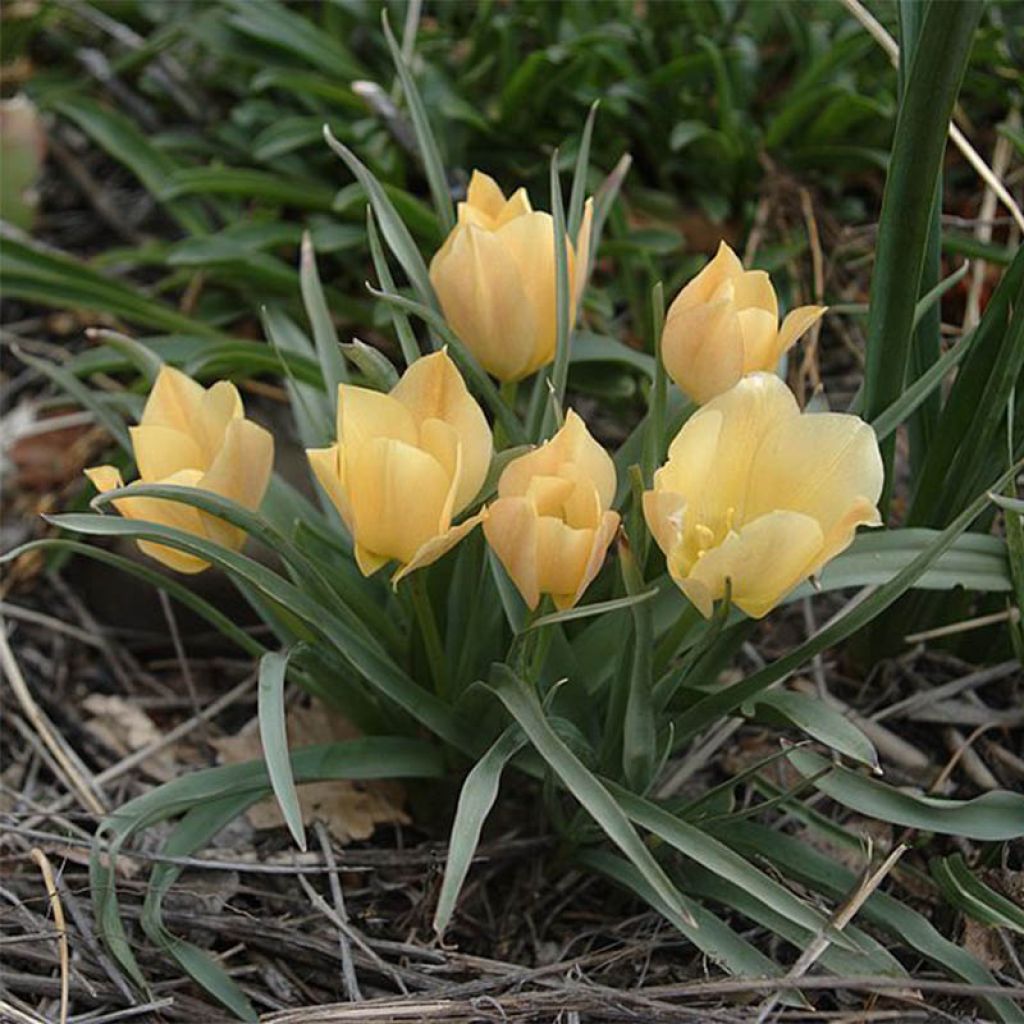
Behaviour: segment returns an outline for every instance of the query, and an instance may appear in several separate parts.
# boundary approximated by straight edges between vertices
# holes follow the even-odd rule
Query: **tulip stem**
[[[446,682],[447,678],[443,645],[424,577],[420,571],[410,575],[410,590],[416,619],[426,652],[431,676],[437,695],[443,697],[447,688]]]
[[[516,402],[518,387],[518,381],[504,381],[500,386],[500,397],[504,403],[514,415],[516,408]],[[494,432],[496,449],[500,451],[512,442],[512,438],[508,436],[502,422],[498,420],[495,424]]]

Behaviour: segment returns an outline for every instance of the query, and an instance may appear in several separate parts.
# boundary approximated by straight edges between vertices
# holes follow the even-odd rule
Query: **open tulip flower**
[[[668,310],[661,343],[662,356],[667,372],[683,392],[702,404],[729,389],[748,373],[774,370],[783,354],[824,314],[826,306],[802,306],[791,311],[779,327],[778,300],[766,271],[746,271],[732,249],[723,241],[714,257],[701,272],[682,289]]]
[[[176,369],[165,365],[160,371],[145,406],[140,424],[129,431],[141,482],[195,487],[226,497],[253,511],[260,505],[270,480],[274,451],[273,438],[265,429],[244,417],[243,405],[235,384],[221,380],[207,389]],[[238,551],[245,541],[245,532],[213,515],[176,501],[139,496],[116,499],[113,504],[123,516],[180,529]],[[140,539],[139,548],[168,567],[183,573],[198,573],[210,564],[195,556],[160,544]],[[101,493],[125,487],[120,473],[114,466],[97,466],[84,472]]]
[[[518,381],[554,360],[556,344],[556,274],[552,215],[533,211],[526,190],[521,188],[507,200],[494,179],[475,170],[469,186],[467,200],[458,205],[458,222],[430,264],[430,277],[449,325],[489,373],[503,381]],[[566,239],[573,318],[586,280],[593,203],[587,202],[576,248]]]
[[[499,479],[498,498],[487,510],[484,526],[486,538],[531,610],[537,607],[541,594],[550,594],[558,610],[574,606],[599,571],[619,523],[619,515],[610,509],[616,486],[615,467],[609,455],[590,435],[582,419],[570,410],[561,429],[551,440],[535,450],[510,462]]]
[[[492,456],[492,437],[487,421],[447,353],[442,351],[415,361],[389,394],[343,384],[338,389],[337,445],[306,451],[315,475],[337,508],[354,540],[356,561],[364,575],[371,575],[392,559],[400,565],[392,579],[395,584],[407,574],[440,558],[481,520],[479,514],[454,527],[451,520],[477,496],[486,476]]]
[[[786,384],[772,374],[757,373],[747,377],[699,410],[683,427],[671,445],[667,463],[654,474],[654,489],[644,493],[644,515],[654,538],[666,556],[669,572],[682,591],[706,618],[712,614],[713,601],[723,597],[730,579],[732,602],[752,617],[761,618],[802,580],[817,573],[823,565],[850,544],[858,525],[880,525],[877,503],[883,487],[883,467],[874,430],[856,416],[842,414],[802,414]]]

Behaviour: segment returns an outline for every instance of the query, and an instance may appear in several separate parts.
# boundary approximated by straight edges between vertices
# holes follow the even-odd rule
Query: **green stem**
[[[410,591],[419,630],[426,652],[431,676],[436,694],[440,697],[445,697],[447,688],[447,676],[443,646],[433,609],[428,595],[425,578],[420,571],[410,575]]]
[[[678,618],[661,639],[656,648],[655,657],[655,677],[659,676],[665,671],[687,636],[699,619],[699,614],[694,606],[687,601]]]
[[[505,381],[500,386],[499,392],[501,399],[515,416],[518,381]],[[511,444],[512,440],[508,435],[501,421],[495,423],[494,435],[495,439],[495,448],[499,451]]]

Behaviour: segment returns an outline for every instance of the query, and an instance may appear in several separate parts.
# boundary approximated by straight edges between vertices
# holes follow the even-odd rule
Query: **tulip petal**
[[[205,445],[209,460],[213,459],[223,443],[226,430],[232,421],[241,420],[244,416],[244,408],[238,391],[234,384],[225,380],[217,382],[205,391],[200,402],[199,421],[193,428],[193,433],[197,433]]]
[[[721,241],[715,256],[705,266],[680,292],[669,308],[666,322],[679,312],[708,302],[724,281],[737,278],[743,274],[743,267],[739,259],[725,241]]]
[[[731,580],[733,603],[753,618],[763,617],[817,565],[823,541],[822,529],[811,516],[789,511],[776,511],[750,521],[737,532],[730,533],[720,545],[707,551],[690,570],[689,578],[703,585],[713,599],[723,598],[727,579]],[[706,606],[699,609],[707,616]]]
[[[455,333],[468,347],[488,372],[503,381],[516,380],[527,374],[533,360],[540,326],[522,280],[519,265],[499,235],[510,229],[510,224],[496,234],[468,224],[456,229],[431,262],[430,276],[446,319]]]
[[[774,329],[778,324],[778,305],[775,291],[767,272],[761,270],[745,271],[734,279],[734,300],[738,309],[743,310],[750,308],[761,309],[770,314]]]
[[[605,512],[597,529],[593,533],[590,551],[581,577],[573,595],[553,595],[553,601],[559,610],[575,606],[583,596],[584,592],[600,571],[604,563],[607,551],[619,527],[620,519],[618,513],[611,511]]]
[[[537,518],[537,546],[536,550],[538,585],[542,593],[572,597],[580,586],[589,563],[595,536],[595,529],[575,529],[569,526],[561,519],[549,516],[542,516]]]
[[[743,342],[743,373],[760,372],[774,372],[779,359],[779,353],[777,343],[778,323],[775,315],[765,310],[757,308],[749,308],[738,311],[737,315],[740,325]]]
[[[383,565],[392,560],[390,557],[378,555],[369,551],[359,543],[354,544],[354,553],[357,564],[360,570],[365,577],[371,576],[379,570]]]
[[[469,392],[457,368],[444,350],[417,360],[412,364],[391,392],[391,397],[403,405],[419,425],[430,419],[440,420],[454,429],[461,445],[462,458],[461,471],[455,496],[454,513],[458,513],[476,497],[485,480],[493,454],[493,446],[490,428],[479,405]]]
[[[193,436],[200,418],[200,410],[204,393],[202,386],[180,371],[166,364],[161,368],[148,398],[140,421],[141,425],[166,427]]]
[[[352,511],[345,487],[344,474],[344,460],[341,456],[340,446],[336,444],[327,448],[305,450],[308,460],[316,478],[338,511],[350,534],[352,530]]]
[[[447,473],[433,456],[412,445],[389,438],[375,438],[355,446],[344,444],[341,455],[345,460],[345,481],[353,518],[353,535],[361,546],[378,557],[393,558],[405,563],[411,560],[421,545],[444,530],[448,524],[442,522],[451,482]]]
[[[574,311],[578,312],[590,273],[590,251],[594,203],[592,198],[588,198],[585,203],[581,222],[574,250],[575,256],[575,263],[573,281],[573,295]]]
[[[499,499],[488,507],[484,523],[484,529],[487,541],[531,610],[536,608],[540,599],[537,550],[538,518],[530,502],[523,497],[508,497]]]
[[[493,227],[496,229],[516,218],[533,212],[527,190],[521,187],[507,200],[495,219]]]
[[[274,442],[269,432],[249,419],[234,419],[228,424],[219,450],[210,468],[198,483],[199,487],[229,499],[252,511],[259,509],[269,484],[273,466]],[[245,539],[245,532],[217,517],[206,513],[201,513],[202,522],[208,536],[219,543],[235,549],[240,549]]]
[[[736,384],[743,372],[744,353],[742,329],[732,303],[723,301],[689,307],[678,307],[674,304],[666,321],[661,340],[662,359],[668,373],[679,388],[696,401],[703,404]]]
[[[662,552],[668,557],[682,540],[683,522],[687,500],[680,494],[673,491],[656,489],[644,492],[642,501],[645,520],[652,536]]]
[[[496,218],[501,212],[506,202],[505,196],[494,178],[478,170],[473,170],[467,192],[467,205],[491,218]]]
[[[203,470],[207,464],[207,457],[204,450],[193,436],[173,428],[154,425],[142,425],[128,428],[140,477],[145,482],[155,482],[166,478],[184,469]]]
[[[779,330],[776,345],[776,361],[811,327],[822,317],[827,310],[827,306],[818,306],[811,305],[795,308],[786,316]]]
[[[373,439],[382,438],[400,441],[408,445],[416,445],[418,440],[418,428],[410,412],[391,395],[352,385],[340,384],[338,390],[338,441],[346,447],[358,447]]]
[[[877,503],[883,489],[884,471],[876,435],[870,426],[855,416],[835,413],[819,413],[785,419],[777,424],[765,437],[758,451],[750,479],[745,513],[751,517],[776,509],[786,509],[815,517],[824,533],[823,560],[830,558],[849,544],[857,525],[879,523]]]
[[[440,536],[430,539],[420,547],[411,560],[399,569],[392,577],[392,584],[396,587],[403,578],[412,572],[425,567],[438,560],[456,545],[485,519],[486,513],[481,512],[468,518],[462,523],[450,528]]]

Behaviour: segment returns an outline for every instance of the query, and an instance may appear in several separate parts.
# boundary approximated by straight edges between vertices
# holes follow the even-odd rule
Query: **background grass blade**
[[[303,301],[312,332],[323,379],[325,393],[332,410],[336,400],[338,385],[349,380],[347,367],[339,349],[337,336],[321,283],[311,236],[308,231],[303,234],[301,245],[300,270],[300,284]]]
[[[927,6],[900,106],[882,205],[867,331],[864,401],[865,418],[871,421],[900,397],[909,365],[914,314],[923,275],[933,203],[952,110],[963,76],[983,4],[975,0],[949,0]],[[882,446],[887,480],[891,480],[893,446],[891,442]]]
[[[305,853],[307,846],[300,805],[291,770],[285,716],[284,690],[290,652],[269,652],[260,659],[258,691],[258,717],[261,743],[271,785],[286,824],[300,850]]]

